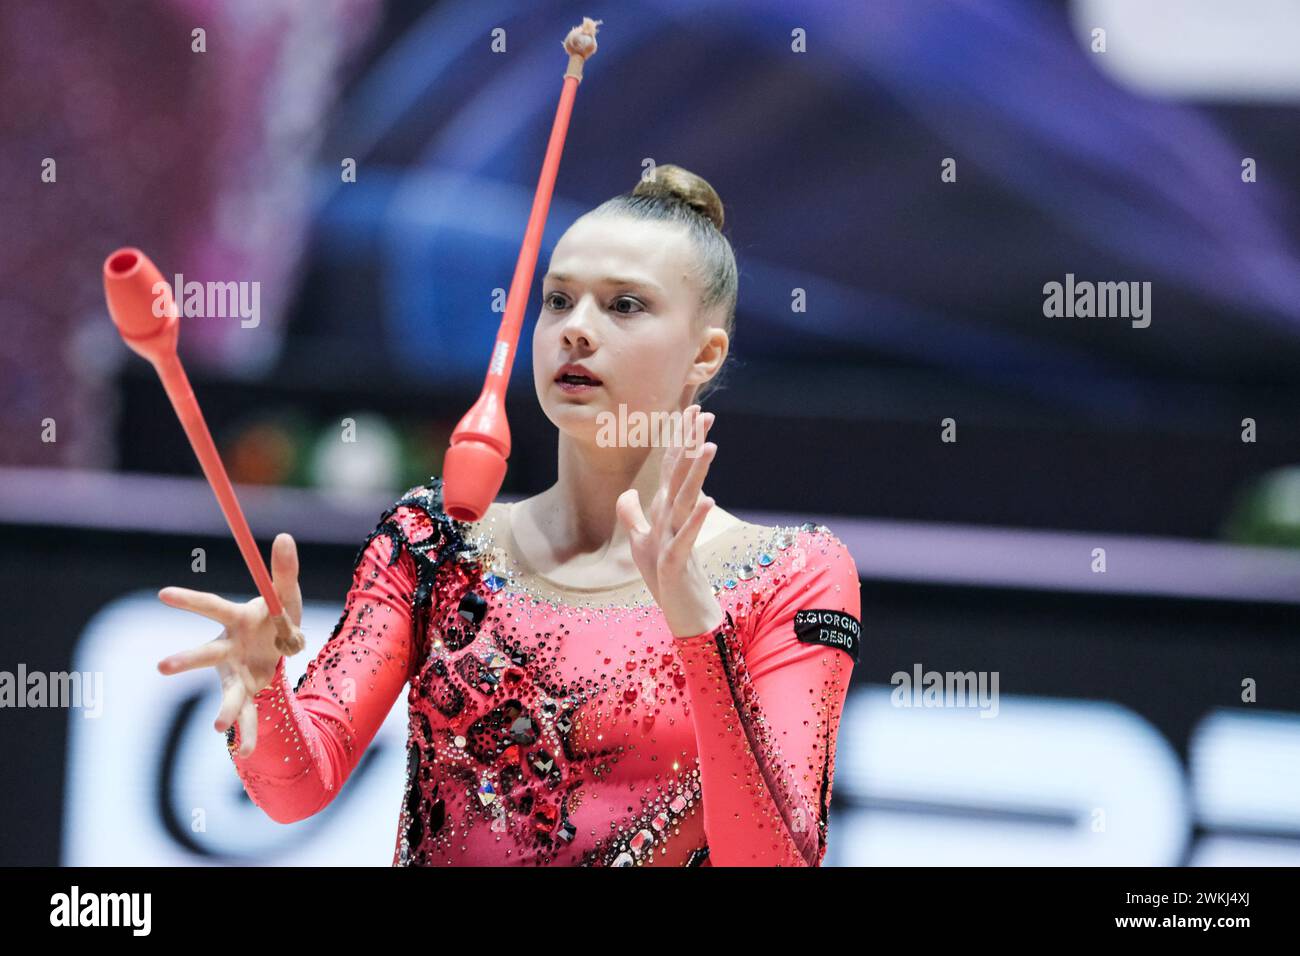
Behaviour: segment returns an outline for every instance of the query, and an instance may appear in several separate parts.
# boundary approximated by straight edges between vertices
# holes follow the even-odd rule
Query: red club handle
[[[305,644],[301,632],[286,616],[267,569],[251,533],[177,353],[179,320],[172,292],[155,265],[138,248],[124,247],[108,255],[102,271],[109,313],[127,345],[154,365],[173,407],[183,427],[259,591],[277,625],[277,647],[285,654],[297,653]]]

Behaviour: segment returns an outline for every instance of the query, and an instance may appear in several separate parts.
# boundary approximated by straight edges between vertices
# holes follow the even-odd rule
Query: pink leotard
[[[742,522],[697,545],[696,561],[713,582],[726,619],[714,632],[675,638],[642,581],[586,589],[563,586],[526,566],[510,533],[507,504],[495,503],[479,523],[455,522],[442,511],[439,478],[399,498],[359,550],[344,611],[330,638],[292,691],[287,685],[281,657],[273,682],[256,696],[259,724],[256,749],[248,759],[237,756],[238,728],[227,733],[232,760],[250,798],[277,822],[295,822],[320,811],[339,792],[406,684],[409,722],[405,795],[398,823],[393,865],[820,865],[825,855],[838,726],[859,644],[860,592],[856,566],[842,542],[824,526],[768,527]]]

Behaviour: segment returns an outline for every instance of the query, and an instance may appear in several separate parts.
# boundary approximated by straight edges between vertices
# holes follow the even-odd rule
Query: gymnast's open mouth
[[[584,366],[570,363],[561,367],[555,377],[554,381],[567,391],[583,390],[597,387],[603,384],[602,380]]]

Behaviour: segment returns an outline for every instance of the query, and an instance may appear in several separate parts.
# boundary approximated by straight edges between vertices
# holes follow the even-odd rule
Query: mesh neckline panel
[[[528,567],[514,553],[507,516],[511,503],[495,502],[480,521],[466,524],[464,538],[473,548],[464,556],[482,563],[485,583],[490,589],[528,601],[587,608],[610,607],[650,607],[656,604],[644,582],[638,579],[619,584],[582,588],[563,585]],[[735,588],[742,582],[762,575],[774,562],[778,552],[795,544],[798,528],[770,527],[744,521],[696,547],[696,559],[712,584],[715,595]]]

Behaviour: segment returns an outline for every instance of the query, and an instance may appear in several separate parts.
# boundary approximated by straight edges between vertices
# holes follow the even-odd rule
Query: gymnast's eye
[[[544,307],[553,310],[557,310],[563,307],[563,303],[565,299],[562,293],[552,292],[545,296],[543,301]],[[558,296],[559,304],[555,304]]]
[[[617,298],[614,302],[614,311],[623,314],[634,314],[637,312],[644,311],[644,304],[634,297],[625,295]],[[630,310],[619,308],[619,303],[629,303],[636,308]]]

